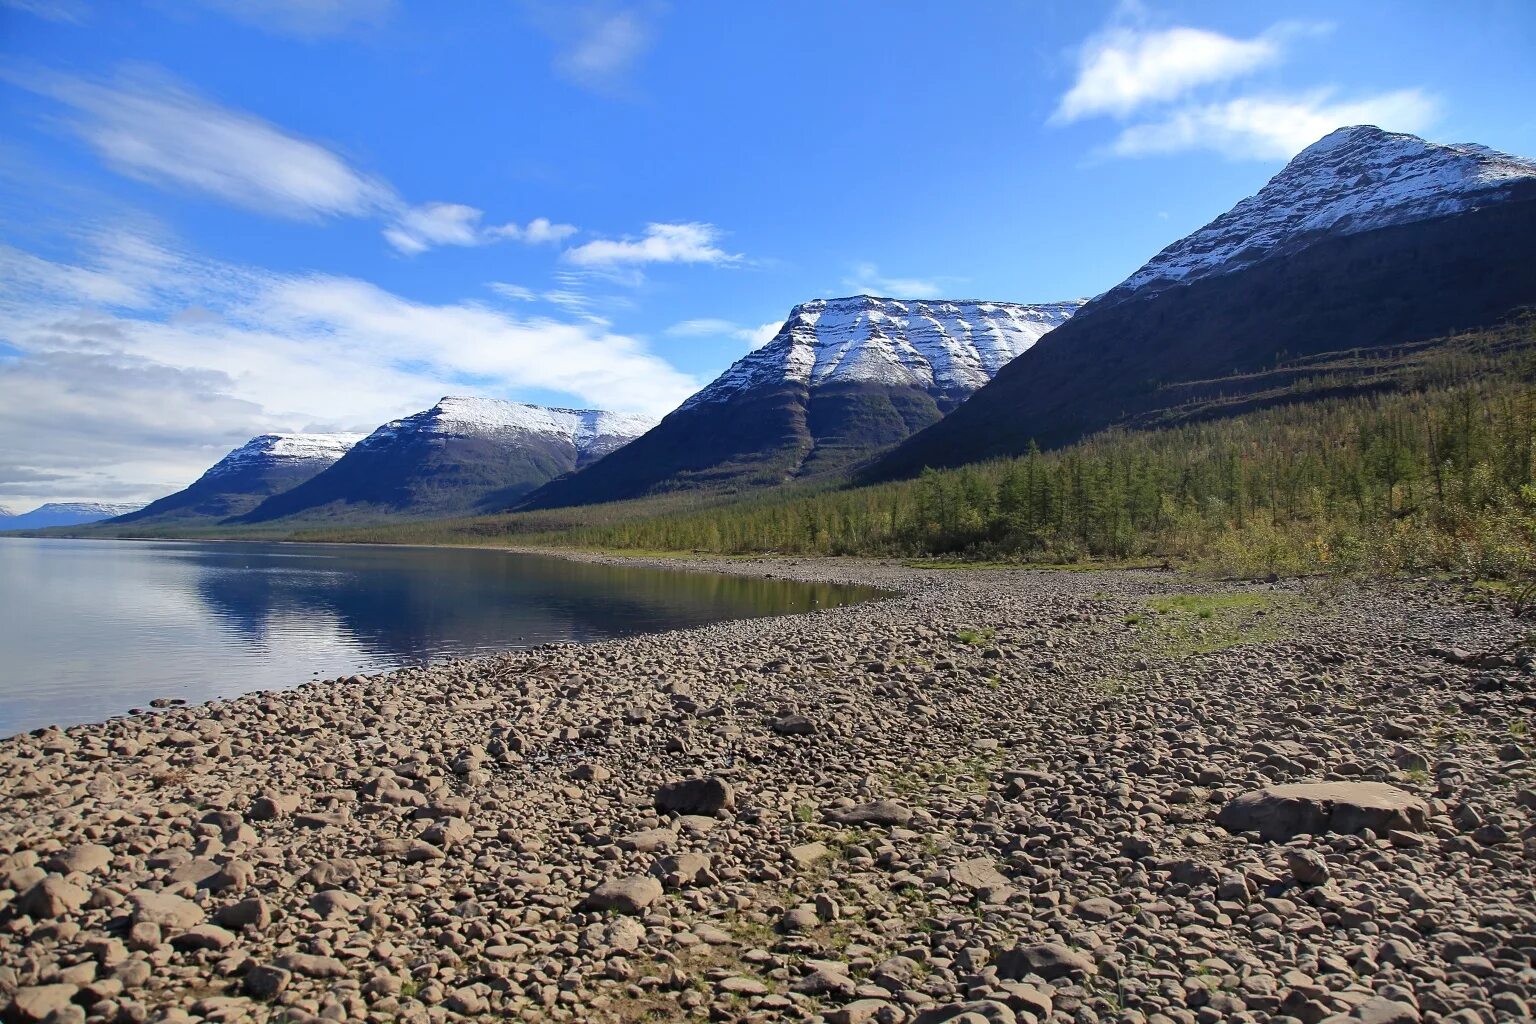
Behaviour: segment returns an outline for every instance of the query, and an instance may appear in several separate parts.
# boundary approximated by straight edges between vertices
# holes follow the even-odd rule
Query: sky
[[[1025,2],[578,0],[0,0],[0,504],[16,511],[57,500],[144,501],[184,486],[230,449],[262,432],[368,430],[455,393],[662,415],[774,332],[795,303],[851,293],[1043,302],[1097,294],[1258,188],[1298,151],[1336,127],[1359,123],[1536,156],[1536,5],[1527,0],[1059,3]]]

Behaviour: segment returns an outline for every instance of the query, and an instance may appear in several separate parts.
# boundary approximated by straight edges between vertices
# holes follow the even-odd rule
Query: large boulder
[[[37,921],[55,919],[78,910],[85,905],[90,895],[86,891],[57,875],[48,875],[31,887],[16,900],[16,909]]]
[[[591,892],[580,908],[589,911],[608,911],[624,914],[638,915],[663,895],[663,888],[660,881],[650,876],[632,876],[606,881]]]
[[[1050,981],[1067,977],[1085,978],[1097,974],[1097,966],[1089,956],[1057,943],[1022,943],[1000,955],[996,963],[997,975],[1002,980],[1021,981],[1032,975]]]
[[[913,812],[903,804],[894,800],[880,800],[828,812],[828,817],[833,823],[850,826],[873,825],[886,826],[897,826],[906,825],[912,818]]]
[[[132,923],[137,924],[151,924],[176,931],[185,931],[203,922],[205,918],[205,911],[198,904],[173,894],[143,890],[130,892],[128,898],[132,908]]]
[[[56,1015],[62,1015],[70,1006],[79,989],[75,984],[61,983],[21,987],[12,996],[6,1019],[27,1024],[44,1021]]]
[[[53,856],[48,863],[49,870],[63,874],[95,872],[109,865],[112,859],[111,850],[103,845],[88,842],[72,846]]]
[[[921,1011],[913,1020],[913,1024],[1015,1024],[1017,1019],[1013,1010],[1002,1002],[987,999],[970,1002],[940,1005]]]
[[[1421,799],[1388,784],[1371,782],[1332,782],[1279,785],[1245,793],[1228,802],[1218,816],[1218,823],[1232,832],[1258,832],[1265,840],[1286,842],[1300,835],[1318,835],[1327,833],[1356,834],[1368,829],[1380,836],[1391,830],[1424,831],[1429,811]]]
[[[731,784],[717,777],[712,776],[704,778],[686,779],[668,783],[660,787],[655,798],[655,808],[664,813],[676,813],[680,815],[716,815],[735,806],[735,794]]]

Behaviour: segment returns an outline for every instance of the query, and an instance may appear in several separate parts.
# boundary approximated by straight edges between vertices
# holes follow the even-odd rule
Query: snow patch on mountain
[[[737,361],[711,384],[684,402],[678,411],[730,399],[746,391],[787,382],[815,388],[844,383],[874,383],[892,386],[911,386],[952,396],[963,396],[983,386],[1007,363],[1072,316],[1087,300],[1031,305],[982,301],[904,300],[863,295],[852,297],[816,300],[795,306],[774,340]]]
[[[219,476],[257,466],[276,464],[317,463],[333,464],[365,435],[356,433],[299,434],[267,434],[258,436],[228,454],[205,473],[205,479]]]
[[[385,424],[359,443],[370,446],[389,442],[402,434],[421,433],[444,436],[500,438],[517,434],[549,435],[569,441],[581,457],[599,448],[611,449],[644,433],[655,425],[655,420],[645,416],[602,411],[555,408],[476,397],[448,396],[426,411]]]
[[[143,507],[143,503],[131,504],[89,502],[57,502],[45,504],[25,515],[31,515],[42,513],[74,514],[96,516],[107,518],[128,513]]]
[[[1387,132],[1372,126],[1352,126],[1335,131],[1301,152],[1260,190],[1202,228],[1167,247],[1108,295],[1121,298],[1147,287],[1155,290],[1229,272],[1305,247],[1318,234],[1351,234],[1463,212],[1504,198],[1511,186],[1536,179],[1536,161],[1507,154],[1476,144],[1434,144],[1412,135]]]
[[[143,504],[121,504],[94,502],[49,502],[27,512],[13,515],[3,520],[5,530],[38,529],[59,526],[77,526],[109,519],[141,509]]]

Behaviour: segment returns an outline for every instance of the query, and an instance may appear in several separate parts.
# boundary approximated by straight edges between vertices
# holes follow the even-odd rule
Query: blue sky
[[[1195,3],[752,3],[315,0],[0,0],[0,503],[17,508],[58,499],[146,499],[186,483],[226,450],[263,430],[365,430],[452,392],[663,413],[770,334],[796,301],[854,292],[1047,302],[1106,290],[1161,248],[1253,192],[1303,146],[1343,123],[1361,123],[1536,155],[1536,6],[1526,2]]]

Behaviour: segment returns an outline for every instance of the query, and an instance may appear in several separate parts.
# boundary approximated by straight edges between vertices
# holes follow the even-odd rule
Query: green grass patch
[[[1202,618],[1211,618],[1220,612],[1275,607],[1277,603],[1273,595],[1248,593],[1192,594],[1167,595],[1149,600],[1148,605],[1152,610],[1161,614],[1192,614]]]
[[[1292,635],[1291,614],[1305,608],[1309,602],[1292,594],[1227,592],[1223,593],[1162,595],[1148,600],[1147,605],[1154,614],[1144,620],[1148,646],[1155,652],[1165,656],[1179,658],[1217,652],[1245,644],[1274,642]]]

